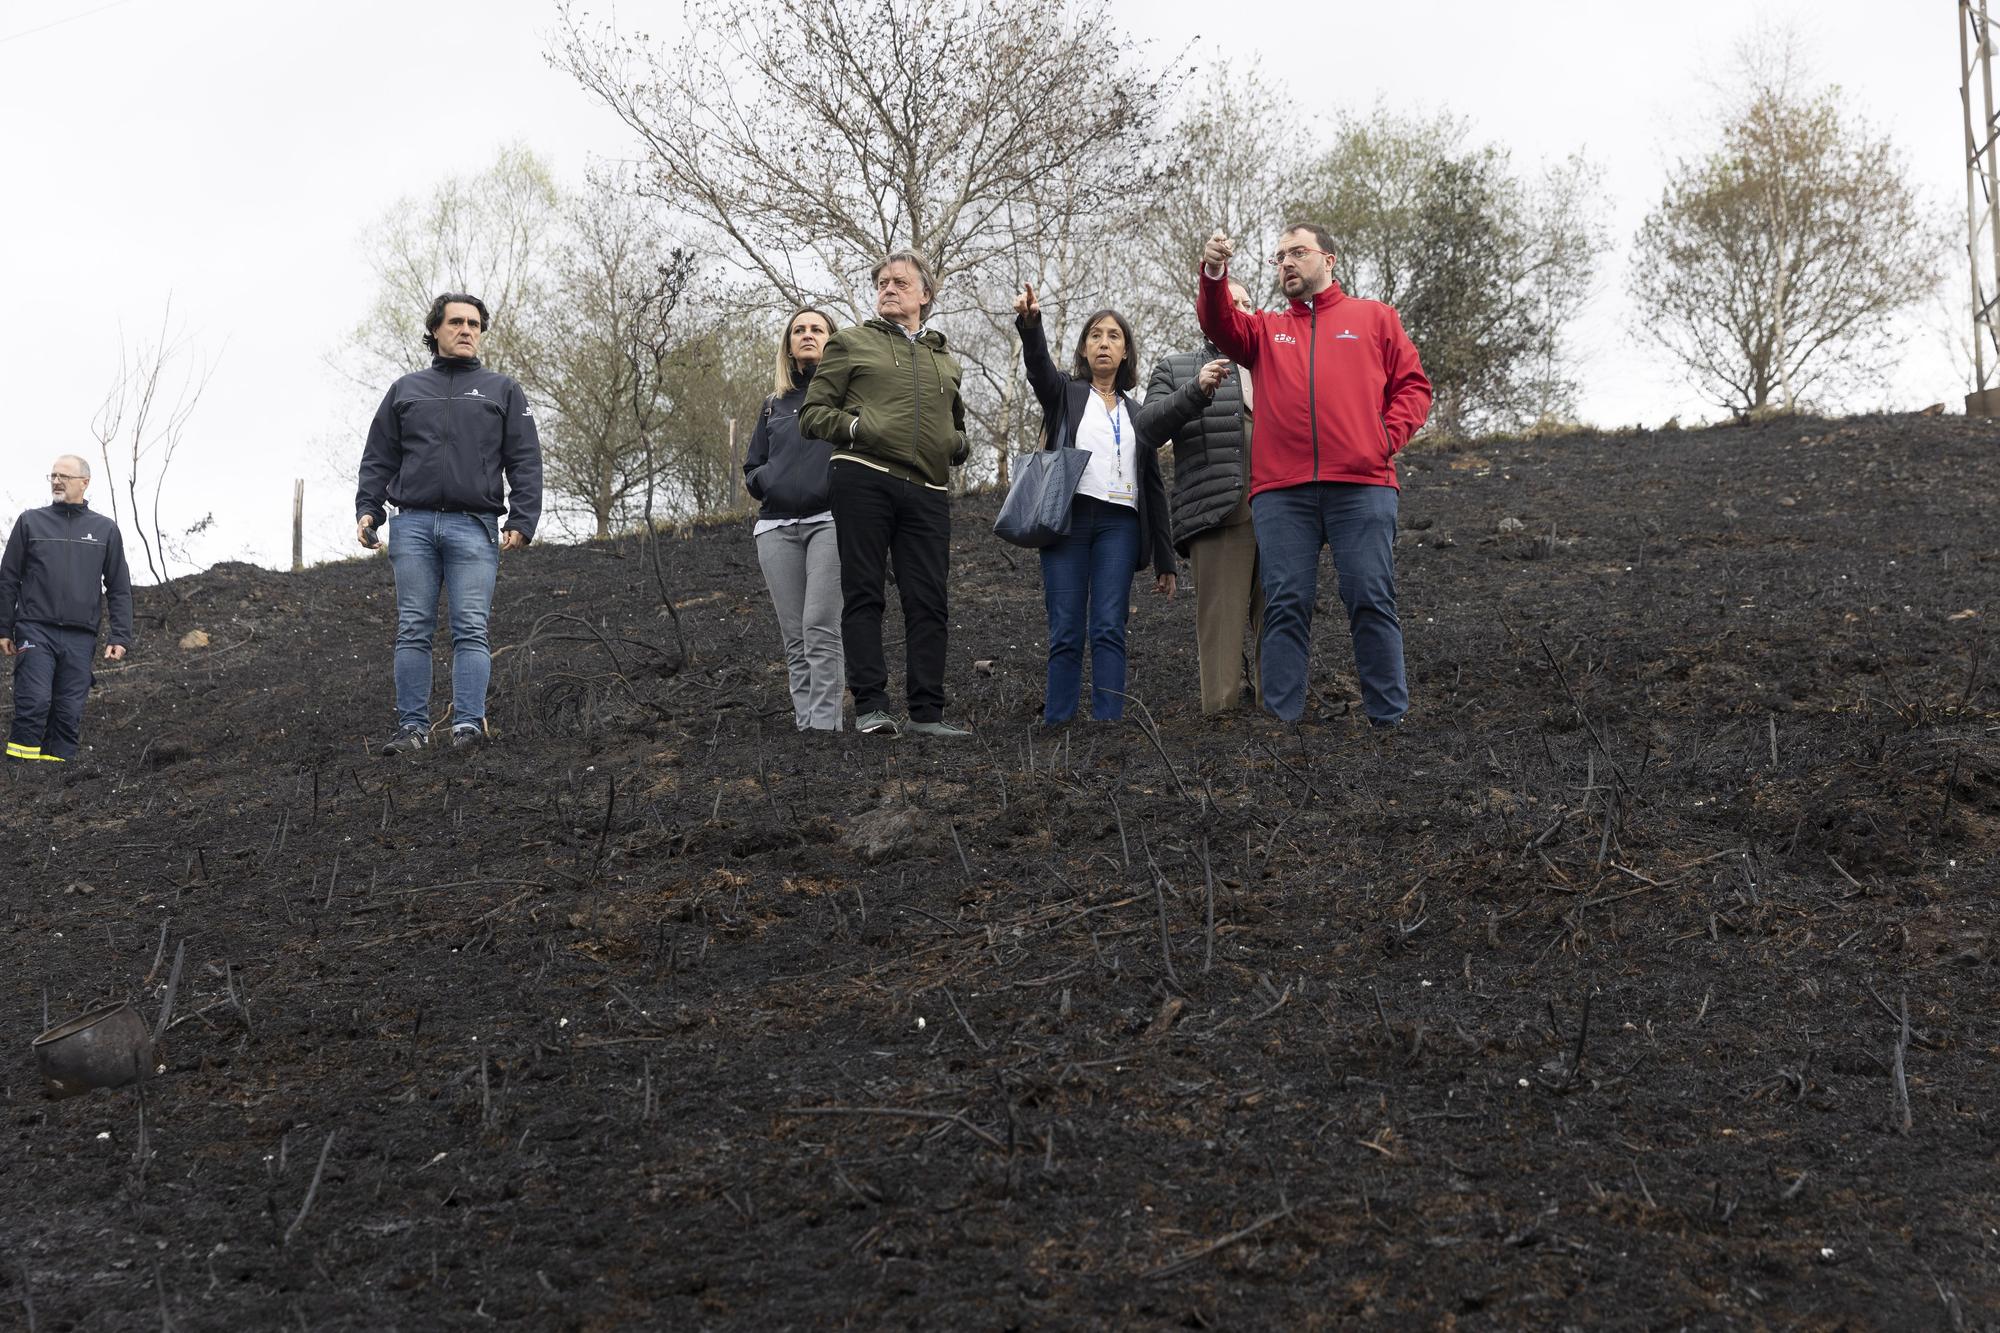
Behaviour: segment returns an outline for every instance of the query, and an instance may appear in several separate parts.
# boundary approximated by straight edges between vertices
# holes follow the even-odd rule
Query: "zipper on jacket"
[[[923,395],[921,391],[920,378],[916,353],[919,349],[919,341],[913,340],[910,346],[912,357],[912,383],[915,412],[911,445],[913,469],[921,473],[921,428]]]
[[[1315,296],[1311,309],[1311,331],[1309,344],[1308,406],[1310,415],[1313,462],[1312,479],[1317,483],[1320,464],[1320,456],[1317,429],[1316,383],[1317,304]]]

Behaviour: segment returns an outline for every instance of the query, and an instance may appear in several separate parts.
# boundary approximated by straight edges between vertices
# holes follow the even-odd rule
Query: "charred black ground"
[[[1034,559],[989,538],[990,497],[957,506],[950,690],[977,739],[957,744],[793,734],[769,607],[744,527],[702,529],[660,551],[692,660],[685,663],[648,554],[633,542],[532,550],[506,562],[495,621],[494,745],[393,763],[366,756],[389,722],[390,572],[380,559],[281,575],[232,564],[141,600],[143,651],[93,694],[84,763],[0,785],[11,850],[0,967],[7,1150],[0,1158],[0,1324],[56,1329],[486,1327],[1336,1327],[1980,1327],[2000,1320],[1993,860],[2000,817],[2000,705],[1990,660],[2000,464],[1987,423],[1902,417],[1538,441],[1408,458],[1399,560],[1415,709],[1409,730],[1382,744],[1345,712],[1352,661],[1327,577],[1316,649],[1321,720],[1298,729],[1198,716],[1190,603],[1135,595],[1132,688],[1154,721],[1036,736],[1043,624]],[[154,1006],[179,942],[187,964],[143,1130],[131,1091],[43,1102],[27,1045],[43,1019],[119,995]]]

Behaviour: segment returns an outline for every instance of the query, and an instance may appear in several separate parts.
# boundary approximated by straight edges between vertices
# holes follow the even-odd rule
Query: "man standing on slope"
[[[960,367],[947,352],[943,333],[922,328],[935,300],[936,283],[923,257],[899,250],[873,268],[878,317],[831,336],[798,416],[803,435],[832,443],[831,502],[841,568],[843,647],[859,732],[894,735],[901,731],[950,739],[972,734],[943,720],[948,621],[947,588],[950,536],[949,468],[964,463],[967,451]],[[900,726],[889,710],[882,632],[885,571],[892,556],[905,625],[907,728]]]
[[[1257,415],[1249,494],[1266,602],[1261,671],[1265,707],[1282,721],[1297,722],[1304,712],[1320,548],[1330,545],[1349,621],[1364,713],[1377,730],[1399,727],[1408,709],[1401,628],[1397,613],[1393,555],[1399,493],[1393,456],[1426,421],[1432,389],[1395,311],[1385,304],[1346,296],[1334,279],[1332,237],[1315,223],[1294,223],[1283,232],[1275,259],[1288,310],[1244,312],[1233,306],[1228,284],[1229,238],[1218,229],[1204,247],[1197,313],[1202,330],[1221,352],[1254,373]]]
[[[1200,415],[1173,436],[1172,542],[1177,551],[1190,559],[1196,587],[1196,629],[1202,713],[1225,713],[1261,692],[1258,679],[1264,606],[1248,495],[1254,401],[1252,378],[1239,367],[1236,374],[1225,377]],[[1142,429],[1168,410],[1172,396],[1221,353],[1211,342],[1198,350],[1170,355],[1155,365],[1138,418]],[[1234,308],[1247,314],[1257,309],[1246,288],[1232,278],[1228,286]],[[1252,639],[1250,671],[1246,676],[1245,629]]]
[[[91,511],[83,498],[90,481],[90,465],[78,455],[57,457],[48,476],[53,503],[21,514],[0,557],[0,653],[14,658],[14,714],[6,751],[8,762],[73,760],[78,752],[82,714],[92,678],[91,659],[106,599],[111,611],[111,630],[104,657],[121,661],[133,639],[132,591],[120,533],[113,519]]]
[[[434,355],[430,367],[401,377],[392,385],[373,419],[361,463],[356,501],[358,542],[374,548],[387,501],[398,508],[388,540],[398,599],[393,674],[399,730],[380,750],[386,756],[412,753],[428,743],[433,641],[441,587],[448,596],[453,644],[451,742],[455,748],[483,741],[490,658],[487,628],[501,550],[523,549],[533,537],[542,500],[542,461],[535,421],[520,384],[481,365],[477,353],[490,324],[487,308],[477,296],[449,292],[436,298],[426,318],[424,341]]]

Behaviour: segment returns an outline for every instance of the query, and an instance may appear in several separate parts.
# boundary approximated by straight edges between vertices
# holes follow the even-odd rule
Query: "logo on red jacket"
[[[1293,344],[1296,345],[1297,341],[1293,336],[1283,332],[1278,332],[1273,335],[1273,341],[1277,343]]]
[[[1344,330],[1335,336],[1335,340],[1359,340],[1357,335],[1348,330]]]

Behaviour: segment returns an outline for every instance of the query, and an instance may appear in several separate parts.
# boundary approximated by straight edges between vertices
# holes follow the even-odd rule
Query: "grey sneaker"
[[[922,735],[944,738],[969,738],[973,733],[969,730],[957,727],[941,720],[937,721],[921,722],[913,720],[906,724],[906,731]]]
[[[901,728],[896,719],[890,714],[879,710],[862,714],[856,718],[855,731],[867,734],[885,734],[891,736],[900,735]]]
[[[414,753],[428,745],[430,738],[427,729],[410,726],[406,726],[387,742],[382,745],[378,753],[386,758]]]
[[[452,729],[450,740],[451,748],[460,749],[482,743],[488,739],[483,725],[461,724]]]

